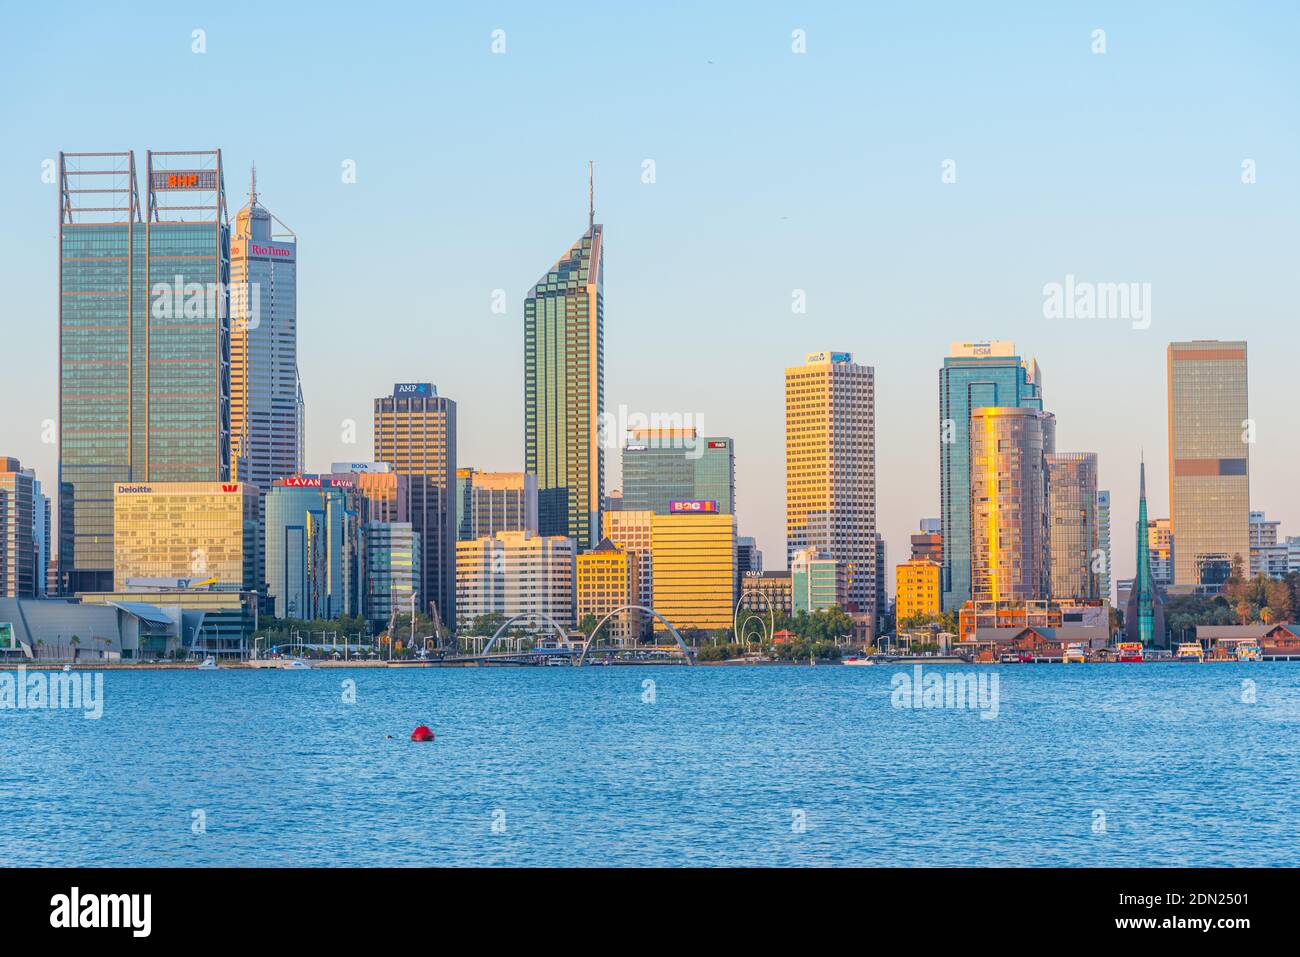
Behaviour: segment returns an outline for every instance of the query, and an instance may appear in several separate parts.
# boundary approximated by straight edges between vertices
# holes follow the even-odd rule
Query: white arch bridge
[[[501,624],[479,652],[449,660],[478,661],[500,660],[505,661],[539,657],[543,654],[548,657],[570,657],[578,667],[585,663],[602,628],[616,616],[629,611],[637,611],[651,615],[664,625],[673,638],[686,664],[694,665],[694,656],[676,628],[666,619],[651,607],[637,604],[630,604],[617,607],[603,617],[585,638],[580,651],[565,647],[570,639],[565,629],[550,616],[536,613],[523,613],[513,616]],[[547,629],[555,632],[562,648],[555,650],[492,654],[499,640],[511,626],[522,621],[541,622]]]

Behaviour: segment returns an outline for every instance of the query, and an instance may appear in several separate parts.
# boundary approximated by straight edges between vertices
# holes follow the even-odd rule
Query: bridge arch
[[[733,617],[733,636],[735,641],[741,642],[741,614],[742,606],[748,596],[756,596],[767,604],[768,620],[764,621],[761,611],[755,611],[751,609],[744,609],[749,613],[743,619],[745,623],[754,618],[767,625],[767,638],[768,644],[772,643],[774,632],[774,606],[769,595],[762,591],[757,589],[743,591],[737,602]]]
[[[579,666],[583,665],[596,636],[605,623],[619,613],[630,610],[638,610],[649,614],[664,624],[668,631],[672,634],[688,665],[694,665],[694,658],[689,648],[673,625],[651,607],[635,604],[630,604],[616,608],[599,621],[588,636],[576,663]]]
[[[527,612],[513,616],[503,623],[496,631],[480,653],[483,657],[489,653],[501,635],[514,623],[522,620],[537,621],[542,621],[556,632],[562,644],[568,641],[568,632],[553,619],[546,615],[533,612]]]

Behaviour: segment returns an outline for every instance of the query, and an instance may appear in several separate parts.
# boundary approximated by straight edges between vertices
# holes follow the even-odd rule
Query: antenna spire
[[[589,160],[589,228],[594,228],[594,166],[593,161]]]
[[[251,174],[249,200],[250,207],[254,206],[257,202],[256,181],[256,171],[255,162],[254,162],[251,169]]]

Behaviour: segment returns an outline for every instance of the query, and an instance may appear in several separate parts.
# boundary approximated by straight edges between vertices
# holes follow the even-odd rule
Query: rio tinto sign
[[[674,513],[683,512],[717,513],[718,508],[718,502],[710,500],[706,501],[698,500],[684,501],[674,500],[669,502],[669,511]]]
[[[172,171],[154,170],[152,174],[152,187],[155,191],[162,190],[217,190],[217,174],[215,170],[178,170]]]

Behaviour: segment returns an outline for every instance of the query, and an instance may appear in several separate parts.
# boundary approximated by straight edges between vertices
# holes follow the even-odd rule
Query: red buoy
[[[430,742],[434,740],[435,736],[433,731],[427,725],[420,725],[411,732],[410,740],[414,742]]]

